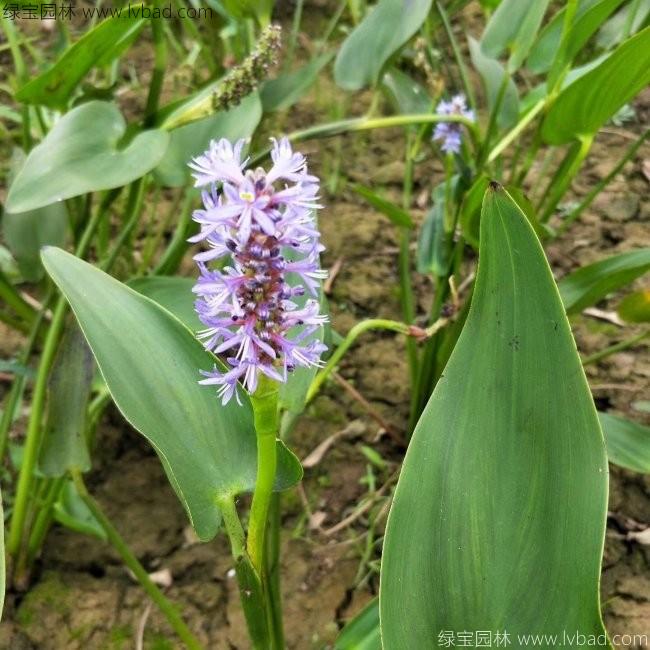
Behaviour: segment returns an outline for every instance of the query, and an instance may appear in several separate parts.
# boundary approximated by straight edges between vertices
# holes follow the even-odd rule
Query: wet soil
[[[343,382],[331,381],[297,424],[290,443],[303,458],[328,436],[347,429],[319,463],[306,471],[303,488],[289,491],[283,498],[282,576],[288,648],[299,650],[330,648],[341,624],[377,592],[380,543],[392,481],[401,458],[409,395],[403,338],[370,332],[350,351],[338,370]],[[95,465],[87,480],[92,492],[147,570],[171,579],[166,591],[207,649],[242,650],[248,647],[228,547],[222,535],[209,544],[198,543],[153,451],[139,435],[128,427],[114,408],[109,408],[100,425]],[[0,631],[0,648],[52,650],[133,649],[135,638],[142,636],[144,649],[181,648],[168,626],[107,544],[56,526],[50,532],[28,592],[9,594]],[[396,129],[307,144],[301,148],[311,157],[313,171],[323,177],[325,207],[320,218],[325,246],[324,267],[339,267],[329,295],[333,327],[343,333],[361,319],[372,316],[400,319],[397,289],[397,240],[393,226],[350,191],[349,183],[360,181],[384,190],[387,196],[399,201],[403,172],[403,133]],[[607,627],[611,634],[650,634],[650,546],[627,538],[631,527],[650,527],[650,477],[611,467],[609,517],[602,578],[602,596]],[[650,180],[642,167],[650,157],[647,146],[622,170],[569,233],[548,246],[548,256],[557,277],[595,259],[648,244],[650,237]],[[649,399],[650,357],[647,346],[641,344],[588,367],[587,373],[598,407],[650,424],[641,402]],[[579,199],[612,168],[650,113],[650,92],[636,102],[637,121],[622,127],[609,127],[598,139],[568,200]],[[573,323],[579,350],[588,355],[635,333],[635,329],[580,315]],[[292,129],[326,120],[334,91],[330,83],[322,83],[292,116]],[[421,219],[432,187],[443,178],[440,165],[429,161],[417,168],[412,214]],[[428,278],[414,274],[422,315],[433,295]],[[385,483],[387,487],[373,498],[371,507],[348,523],[340,525]],[[597,306],[604,311],[614,310],[623,294],[615,294]],[[0,334],[3,354],[11,353],[19,341]],[[648,279],[635,282],[634,287],[648,286]],[[368,447],[381,457],[381,463],[368,453]],[[367,401],[365,405],[351,393],[355,391]]]

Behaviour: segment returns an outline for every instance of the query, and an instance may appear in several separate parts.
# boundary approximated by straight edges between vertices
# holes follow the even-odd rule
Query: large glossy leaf
[[[16,92],[16,99],[22,102],[43,105],[57,109],[64,109],[76,87],[92,67],[109,63],[114,55],[118,55],[124,50],[123,45],[131,43],[146,21],[135,16],[135,12],[124,12],[119,16],[109,17],[84,34],[76,43],[66,50],[54,65],[45,72],[30,81]]]
[[[529,0],[525,2],[518,0],[503,0],[491,17],[481,39],[481,47],[484,53],[492,58],[496,58],[506,50],[510,52],[510,59],[508,67],[511,71],[516,70],[526,57],[534,40],[550,0]]]
[[[286,109],[298,101],[313,85],[322,69],[329,63],[333,56],[333,52],[327,52],[316,57],[300,68],[292,72],[284,74],[274,79],[266,81],[260,89],[260,94],[263,108],[265,113]]]
[[[470,37],[468,38],[471,62],[481,77],[486,91],[488,107],[491,113],[494,109],[501,93],[502,84],[506,84],[500,103],[497,119],[497,124],[504,129],[512,126],[517,122],[519,114],[519,102],[517,89],[507,70],[495,59],[485,54],[477,41]]]
[[[577,137],[595,134],[601,126],[650,82],[650,26],[635,36],[627,40],[597,66],[565,88],[551,106],[542,126],[542,136],[546,142],[557,145],[567,143]]]
[[[576,313],[589,306],[593,305],[609,293],[626,285],[650,270],[650,248],[643,248],[609,257],[578,269],[560,280],[559,288],[567,313]]]
[[[250,403],[246,395],[241,394],[242,406],[233,400],[224,408],[211,390],[198,384],[199,369],[210,369],[215,361],[182,323],[164,308],[83,261],[59,249],[47,248],[43,253],[43,261],[47,271],[68,299],[92,350],[115,403],[128,421],[149,440],[156,450],[172,485],[184,506],[199,537],[208,540],[216,533],[220,518],[216,502],[218,497],[230,497],[253,488],[256,474],[256,442]],[[276,487],[282,489],[295,483],[301,477],[301,467],[294,455],[279,442],[279,466]]]
[[[608,457],[612,463],[640,473],[650,473],[650,427],[644,426],[631,420],[610,414],[600,412],[599,416],[607,447]]]
[[[184,185],[189,182],[190,174],[188,164],[192,158],[206,150],[212,139],[226,138],[232,141],[242,138],[249,138],[257,127],[262,115],[262,108],[258,93],[251,93],[237,106],[228,111],[221,112],[175,129],[171,133],[169,145],[165,154],[155,171],[155,178],[162,185],[175,187]]]
[[[582,0],[579,4],[567,40],[567,48],[563,55],[563,65],[572,61],[575,56],[605,20],[624,0]],[[531,52],[527,61],[527,67],[536,74],[540,74],[549,70],[558,53],[562,39],[563,26],[566,9],[566,6],[557,12],[541,33]]]
[[[139,178],[156,166],[164,155],[169,139],[168,133],[160,130],[151,130],[140,133],[124,147],[121,141],[125,134],[126,124],[117,107],[109,102],[91,101],[74,109],[62,117],[39,145],[31,151],[9,190],[6,207],[10,212],[22,212],[42,207],[58,201],[90,192],[119,187]]]
[[[380,0],[376,5],[346,39],[340,49],[335,62],[334,75],[337,84],[347,90],[357,90],[367,86],[374,86],[379,79],[382,70],[388,59],[418,31],[431,9],[432,0]]]
[[[39,458],[39,468],[45,476],[60,477],[71,471],[88,471],[91,465],[85,434],[86,411],[94,373],[94,362],[92,354],[81,332],[73,321],[66,332],[59,348],[49,380],[48,391],[48,401],[45,432]]]
[[[384,650],[437,648],[440,634],[448,630],[508,630],[513,648],[525,647],[518,634],[559,634],[567,630],[585,635],[605,635],[599,611],[599,581],[607,503],[607,461],[599,422],[564,311],[544,253],[525,215],[499,186],[493,185],[486,195],[481,222],[479,265],[471,309],[459,340],[411,439],[394,497],[385,535],[380,591],[380,611]]]

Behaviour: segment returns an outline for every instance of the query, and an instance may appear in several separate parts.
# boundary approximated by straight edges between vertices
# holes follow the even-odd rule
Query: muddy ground
[[[290,442],[303,459],[328,436],[346,430],[319,463],[306,471],[303,489],[288,491],[283,500],[283,588],[288,648],[301,650],[330,648],[342,623],[377,592],[380,540],[394,474],[404,450],[403,436],[409,407],[404,341],[393,335],[366,334],[340,365],[340,380],[331,381],[298,423]],[[94,468],[88,477],[89,488],[147,569],[172,578],[166,591],[207,648],[228,650],[248,648],[228,547],[222,535],[209,544],[197,543],[153,451],[111,406],[100,424]],[[181,647],[162,618],[107,544],[55,526],[49,534],[29,592],[8,594],[0,636],[0,648],[54,650],[133,649],[135,637],[142,635],[145,648],[158,650]],[[320,218],[325,246],[324,267],[338,267],[329,295],[333,327],[343,333],[361,319],[373,316],[400,319],[397,289],[397,242],[393,226],[348,189],[352,180],[383,188],[398,201],[403,177],[403,133],[395,129],[322,142],[310,142],[301,147],[312,159],[312,170],[323,177],[323,210]],[[602,578],[602,600],[609,633],[650,634],[650,547],[627,539],[627,533],[637,524],[650,526],[650,478],[612,467],[609,517]],[[558,278],[581,265],[612,254],[647,245],[650,239],[649,150],[646,146],[624,168],[569,233],[548,247],[549,259]],[[641,403],[649,399],[650,357],[647,345],[640,345],[588,367],[587,373],[598,407],[650,424],[650,416]],[[600,134],[568,200],[577,199],[608,173],[650,115],[650,92],[635,102],[637,120],[622,127],[610,126]],[[580,352],[590,354],[635,333],[636,329],[581,315],[573,324]],[[326,120],[333,87],[322,82],[292,118],[291,128]],[[440,166],[427,161],[417,171],[412,214],[423,217],[431,187],[443,178]],[[420,313],[426,309],[433,293],[426,277],[416,276]],[[346,523],[373,490],[389,485],[374,497],[370,510]],[[613,295],[597,306],[604,311],[614,310],[622,294]],[[1,334],[4,355],[21,342]],[[364,446],[376,451],[384,463],[372,463]]]

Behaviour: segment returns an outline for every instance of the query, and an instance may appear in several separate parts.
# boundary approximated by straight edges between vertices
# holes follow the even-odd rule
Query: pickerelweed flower
[[[190,163],[197,186],[209,186],[202,192],[204,208],[195,211],[192,218],[201,225],[200,233],[189,240],[206,242],[209,249],[196,255],[200,275],[193,290],[198,297],[194,306],[205,328],[198,335],[207,349],[217,354],[227,353],[228,370],[201,371],[205,378],[199,383],[219,386],[218,393],[225,405],[236,394],[239,380],[250,393],[255,393],[260,372],[282,383],[296,366],[320,366],[320,356],[327,347],[311,336],[328,319],[319,313],[318,286],[327,273],[319,269],[319,253],[323,250],[312,212],[321,207],[318,202],[319,180],[308,173],[305,157],[292,149],[288,139],[274,139],[271,154],[273,165],[267,173],[263,168],[245,169],[248,160],[241,160],[245,140],[239,140],[234,146],[226,139],[211,142],[208,150]],[[228,255],[233,260],[221,270],[208,268],[209,262]],[[311,296],[301,307],[294,299],[307,294]],[[298,325],[303,328],[290,337]]]
[[[436,125],[433,136],[433,140],[438,141],[442,141],[441,149],[445,152],[450,153],[459,153],[462,141],[462,131],[463,127],[460,123],[454,122],[441,122]],[[475,121],[474,111],[467,108],[465,95],[460,94],[455,96],[449,101],[440,101],[436,109],[436,114],[441,115],[460,115],[470,120]]]

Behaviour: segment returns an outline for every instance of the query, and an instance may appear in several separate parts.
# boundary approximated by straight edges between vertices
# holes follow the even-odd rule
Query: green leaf
[[[379,623],[379,605],[378,598],[373,598],[352,620],[348,621],[335,642],[334,650],[382,650]]]
[[[422,86],[408,75],[398,69],[393,67],[386,72],[382,80],[382,86],[385,90],[395,105],[398,112],[402,114],[422,114],[430,112],[432,107],[432,100]]]
[[[460,210],[459,221],[463,235],[470,243],[474,248],[478,249],[479,245],[480,221],[482,201],[489,184],[489,179],[484,175],[480,175],[475,180],[472,185],[463,198]]]
[[[44,436],[39,458],[39,470],[47,477],[61,477],[70,471],[89,471],[91,464],[85,434],[86,411],[94,374],[94,362],[92,354],[79,328],[73,323],[66,331],[55,360],[49,380],[47,411]]]
[[[503,0],[491,17],[481,39],[481,49],[488,56],[495,59],[507,50],[511,53],[508,67],[510,71],[516,70],[526,58],[540,26],[550,0],[529,0],[525,2],[518,0]]]
[[[365,199],[370,205],[383,214],[396,226],[409,229],[414,227],[412,219],[409,213],[397,205],[381,197],[369,188],[361,185],[354,185],[352,189],[359,195]]]
[[[232,141],[242,138],[249,138],[254,132],[262,116],[262,107],[258,93],[251,93],[239,105],[228,111],[220,112],[192,123],[177,128],[172,131],[167,151],[155,170],[155,177],[158,183],[165,186],[178,187],[188,183],[191,174],[188,165],[192,158],[204,152],[212,139],[226,138]]]
[[[443,630],[508,630],[515,648],[518,634],[561,634],[567,630],[587,635],[605,635],[599,608],[599,582],[607,506],[607,458],[597,415],[564,310],[543,251],[525,215],[501,187],[493,184],[486,195],[481,222],[480,255],[474,294],[467,321],[444,372],[416,428],[407,451],[388,520],[383,553],[380,593],[380,610],[383,646],[388,650],[436,649],[438,636]]]
[[[573,24],[568,35],[567,43],[568,47],[563,57],[563,65],[569,64],[599,27],[606,19],[624,0],[582,0],[578,6]],[[566,7],[558,11],[545,27],[539,36],[528,57],[527,64],[528,69],[537,74],[542,74],[550,69],[559,50],[562,39],[563,25]]]
[[[36,282],[40,280],[44,273],[40,258],[40,249],[46,245],[63,246],[65,242],[68,223],[68,216],[65,204],[57,203],[36,210],[19,213],[4,212],[2,220],[2,235],[18,266],[22,278],[29,282]],[[11,183],[17,172],[24,163],[26,156],[21,149],[15,148],[11,155],[9,183]]]
[[[54,65],[45,72],[27,83],[16,92],[16,99],[24,103],[44,105],[54,109],[64,110],[73,92],[91,68],[109,63],[123,52],[126,46],[132,42],[146,22],[143,18],[137,18],[129,12],[122,15],[107,18],[85,33],[79,40],[66,50]]]
[[[650,289],[646,289],[631,294],[625,297],[619,305],[617,311],[620,317],[627,322],[638,323],[643,323],[650,322]]]
[[[611,18],[605,23],[599,32],[596,41],[596,45],[602,49],[609,49],[619,44],[630,35],[635,33],[645,24],[647,19],[650,14],[650,3],[643,0],[632,0],[624,6]]]
[[[287,109],[298,101],[313,85],[322,69],[329,63],[333,56],[334,52],[328,52],[316,57],[300,68],[296,70],[265,82],[260,89],[260,94],[264,113]]]
[[[644,248],[609,257],[576,270],[560,280],[558,284],[564,305],[568,314],[578,313],[585,308],[591,306],[610,293],[626,285],[650,270],[650,248]]]
[[[505,130],[515,125],[519,115],[519,101],[517,89],[511,77],[501,64],[497,60],[486,55],[482,50],[478,42],[470,36],[468,39],[471,62],[481,77],[486,91],[488,107],[491,113],[494,110],[501,91],[502,85],[506,84],[497,117],[497,125]]]
[[[641,473],[650,473],[650,428],[624,418],[607,413],[599,412],[599,417],[605,438],[609,460],[616,465]]]
[[[241,394],[242,406],[234,400],[223,407],[212,390],[198,384],[200,370],[210,370],[215,361],[182,323],[164,308],[83,261],[59,249],[47,248],[42,255],[45,268],[69,301],[115,402],[126,419],[149,440],[158,453],[172,486],[186,509],[199,538],[206,540],[215,536],[220,519],[217,498],[228,498],[254,487],[256,471],[256,441],[250,403],[246,394]],[[300,479],[302,470],[297,459],[278,441],[279,463],[276,489],[285,489]]]
[[[445,210],[445,184],[440,184],[433,190],[433,205],[425,217],[418,237],[417,248],[417,269],[420,274],[431,274],[438,277],[446,275],[450,267],[451,257],[450,243],[452,234],[447,235],[444,230]]]
[[[58,500],[54,507],[54,517],[57,522],[73,531],[95,537],[105,541],[107,540],[105,530],[97,520],[79,495],[73,481],[68,479],[66,480]]]
[[[152,276],[129,280],[128,286],[159,304],[169,311],[188,327],[193,333],[204,327],[197,315],[194,306],[196,295],[191,291],[196,283],[195,279],[186,277],[160,276]]]
[[[625,104],[637,95],[650,81],[650,26],[621,45],[599,65],[566,87],[552,104],[542,126],[542,136],[546,142],[557,145],[567,143],[578,137],[592,135]]]
[[[36,209],[69,198],[90,192],[121,187],[141,177],[156,166],[162,158],[168,145],[169,137],[167,133],[159,130],[145,131],[137,135],[124,147],[121,142],[126,130],[126,123],[116,106],[108,102],[91,101],[72,110],[61,118],[38,146],[31,151],[9,190],[6,207],[9,212],[22,212]]]
[[[345,40],[339,51],[335,62],[334,75],[337,85],[346,90],[358,90],[364,87],[376,85],[384,66],[390,57],[402,47],[420,28],[431,8],[432,0],[379,0],[378,4],[365,17]]]

